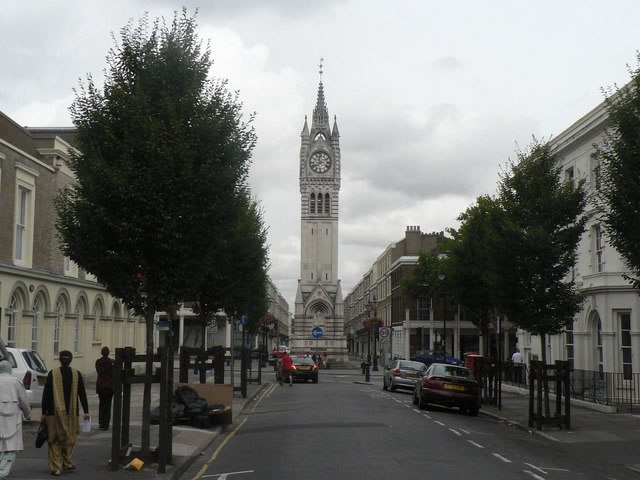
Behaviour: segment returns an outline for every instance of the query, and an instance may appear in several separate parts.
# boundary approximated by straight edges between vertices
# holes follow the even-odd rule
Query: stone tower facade
[[[301,134],[299,173],[301,200],[301,266],[295,305],[295,315],[292,327],[290,347],[293,353],[327,352],[331,361],[342,362],[347,360],[346,337],[344,333],[344,307],[338,271],[338,244],[339,196],[341,177],[341,160],[338,129],[335,117],[331,128],[325,99],[323,83],[320,81],[310,129],[306,118]]]

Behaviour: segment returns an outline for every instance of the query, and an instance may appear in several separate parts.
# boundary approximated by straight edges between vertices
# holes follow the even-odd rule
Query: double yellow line
[[[246,416],[238,425],[223,441],[215,450],[212,454],[209,460],[205,463],[192,480],[199,480],[204,474],[212,462],[214,462],[218,455],[224,447],[242,427],[250,417]],[[262,400],[269,397],[278,385],[277,382],[264,391],[257,400],[250,413],[254,413],[257,407]]]

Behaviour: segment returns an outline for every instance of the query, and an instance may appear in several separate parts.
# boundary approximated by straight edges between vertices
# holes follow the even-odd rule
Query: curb
[[[195,450],[195,453],[185,458],[187,459],[176,467],[168,478],[171,480],[178,480],[195,462],[198,457],[200,457],[200,453],[205,450],[217,439],[220,434],[224,432],[225,428],[223,425],[217,427],[217,432],[209,439],[199,444]],[[251,397],[249,397],[240,410],[234,417],[235,418],[242,414],[249,404],[251,404],[257,395],[264,389],[272,383],[270,382],[264,382],[254,393]]]

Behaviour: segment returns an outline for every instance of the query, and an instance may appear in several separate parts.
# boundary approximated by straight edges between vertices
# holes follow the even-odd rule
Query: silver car
[[[402,388],[414,390],[416,385],[416,381],[423,375],[427,368],[423,363],[409,360],[395,360],[385,368],[383,379],[383,389],[394,391],[398,388]]]

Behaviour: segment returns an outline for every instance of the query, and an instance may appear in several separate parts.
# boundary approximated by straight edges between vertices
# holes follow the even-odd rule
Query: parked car
[[[467,367],[447,364],[433,363],[416,384],[413,397],[413,403],[421,409],[427,409],[429,403],[437,404],[449,407],[459,407],[462,413],[468,413],[473,416],[478,416],[481,402],[480,389],[472,373]]]
[[[33,350],[9,347],[7,347],[8,358],[12,368],[12,375],[22,381],[27,393],[27,397],[31,406],[40,406],[44,387],[47,378],[48,370],[45,363],[37,352]]]
[[[272,358],[282,357],[285,353],[290,353],[289,348],[289,347],[285,345],[281,345],[276,348],[278,349],[274,348],[272,350]]]
[[[307,356],[293,358],[293,363],[294,369],[291,373],[293,380],[302,380],[306,381],[311,379],[313,383],[318,383],[318,365],[314,362],[312,358]]]
[[[454,365],[463,365],[464,363],[461,359],[451,356],[448,352],[446,353],[441,350],[433,350],[430,349],[426,350],[420,350],[416,352],[415,361],[421,362],[428,367],[429,366],[434,363],[444,363]]]
[[[426,371],[427,367],[422,363],[409,360],[395,360],[385,368],[383,379],[383,389],[394,391],[398,388],[415,389],[415,385],[418,378]]]
[[[8,359],[8,354],[4,343],[1,338],[0,341],[0,361],[7,359]]]

